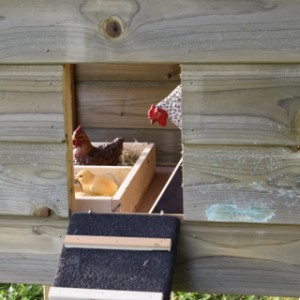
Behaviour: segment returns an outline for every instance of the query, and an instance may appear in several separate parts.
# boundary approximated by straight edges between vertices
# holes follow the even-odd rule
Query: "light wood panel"
[[[300,151],[294,152],[291,148],[279,147],[248,147],[220,146],[216,147],[195,145],[184,145],[183,168],[183,174],[184,210],[185,218],[189,220],[208,221],[288,223],[293,224],[300,224],[300,187],[299,183],[300,173]]]
[[[63,67],[59,65],[15,65],[0,65],[0,125],[1,131],[0,142],[6,141],[25,142],[61,142],[65,140],[64,121],[63,88],[62,82]]]
[[[68,0],[64,1],[56,0],[51,1],[41,0],[37,4],[35,0],[1,0],[0,61],[10,63],[29,62],[128,62],[132,63],[141,62],[239,62],[243,61],[260,62],[272,61],[281,62],[299,62],[300,56],[299,49],[300,21],[298,15],[300,4],[298,0],[237,1],[233,0],[217,1],[208,1],[204,0],[186,3],[180,0],[156,1],[139,0],[135,2],[129,0],[119,1]]]
[[[178,250],[173,281],[173,289],[178,290],[243,294],[286,296],[299,296],[300,274],[299,248],[300,244],[300,226],[262,224],[258,225],[237,223],[233,224],[224,223],[192,222],[182,221],[180,229]],[[56,272],[64,236],[68,225],[68,219],[48,218],[2,217],[0,219],[0,282],[38,283],[51,285]],[[10,249],[15,249],[13,254]],[[37,253],[37,244],[39,249]]]
[[[120,81],[130,82],[151,81],[158,82],[169,81],[167,82],[173,81],[180,82],[180,68],[178,64],[99,64],[95,63],[93,64],[76,64],[76,79],[78,82],[85,81],[113,81],[111,82]]]
[[[52,210],[56,215],[67,217],[68,213],[67,163],[66,156],[66,144],[36,143],[11,143],[7,142],[0,144],[0,184],[1,190],[0,199],[1,205],[0,210],[1,214],[22,215],[38,215],[40,209],[44,208]]]
[[[65,64],[63,71],[63,81],[64,113],[64,127],[66,139],[66,161],[67,183],[68,201],[68,205],[69,209],[72,209],[72,202],[73,204],[75,199],[74,182],[74,177],[73,154],[73,150],[72,133],[76,123],[75,97],[74,74],[74,65]]]
[[[0,282],[5,282],[9,283],[13,282],[18,283],[51,284],[56,272],[63,243],[63,239],[68,225],[68,219],[57,218],[53,216],[49,218],[41,218],[9,216],[1,216],[0,221]]]
[[[173,284],[173,289],[178,290],[239,294],[285,296],[292,296],[299,297],[300,275],[300,257],[299,253],[300,239],[300,226],[239,224],[188,222],[183,222],[181,226]]]
[[[95,128],[95,127],[102,128],[156,128],[149,123],[147,113],[151,105],[159,102],[164,98],[177,86],[177,82],[164,83],[154,82],[108,82],[94,81],[92,82],[83,82],[77,84],[77,100],[78,122],[86,127]],[[169,121],[167,128],[177,129],[170,121]]]
[[[183,143],[188,144],[210,144],[263,145],[300,145],[300,65],[271,65],[184,65],[182,77],[183,83]]]
[[[52,287],[49,292],[49,300],[91,300],[89,299],[98,300],[138,300],[142,299],[147,300],[163,300],[163,293],[157,292],[130,291],[126,290],[110,290],[90,289],[76,288],[56,287]]]

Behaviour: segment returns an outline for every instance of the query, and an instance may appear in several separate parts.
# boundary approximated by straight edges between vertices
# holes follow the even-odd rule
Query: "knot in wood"
[[[104,21],[101,27],[105,37],[108,39],[113,40],[120,38],[124,31],[124,26],[123,22],[119,17],[115,16],[112,16],[110,17]]]

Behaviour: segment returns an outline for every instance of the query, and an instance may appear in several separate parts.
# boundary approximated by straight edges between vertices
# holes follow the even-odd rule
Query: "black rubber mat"
[[[173,266],[175,258],[179,226],[179,219],[169,216],[163,216],[124,214],[74,214],[71,218],[67,234],[73,235],[119,236],[126,237],[137,237],[172,238],[172,247],[171,251],[151,251],[91,249],[63,248],[56,277],[54,281],[54,286],[60,287],[118,290],[140,291],[151,292],[163,292],[165,299],[169,299],[171,290],[173,271]]]

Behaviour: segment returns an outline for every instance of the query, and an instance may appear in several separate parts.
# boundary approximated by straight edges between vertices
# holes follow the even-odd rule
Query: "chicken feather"
[[[93,146],[90,141],[87,135],[84,131],[81,126],[78,126],[76,130],[73,133],[72,139],[73,143],[73,161],[75,165],[118,165],[121,155],[123,151],[123,146],[124,138],[120,137],[115,138],[112,142],[103,144],[98,147]]]
[[[94,196],[113,196],[116,192],[118,188],[118,186],[115,181],[112,175],[108,175],[108,174],[100,176],[95,175],[90,171],[86,169],[82,169],[84,170],[79,171],[75,177],[75,183],[79,183],[81,187],[82,192],[89,195]]]

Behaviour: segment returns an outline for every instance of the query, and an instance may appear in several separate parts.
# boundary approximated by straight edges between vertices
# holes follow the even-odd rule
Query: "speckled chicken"
[[[124,138],[120,137],[115,138],[112,142],[108,143],[102,144],[98,147],[93,146],[90,141],[87,135],[84,131],[81,126],[78,126],[76,130],[73,133],[72,139],[73,141],[73,161],[75,165],[118,165],[123,150],[123,146]]]
[[[178,85],[167,97],[157,104],[152,104],[148,112],[148,118],[152,124],[156,122],[161,126],[166,126],[168,118],[175,125],[180,129],[182,128],[182,94],[181,85]]]

